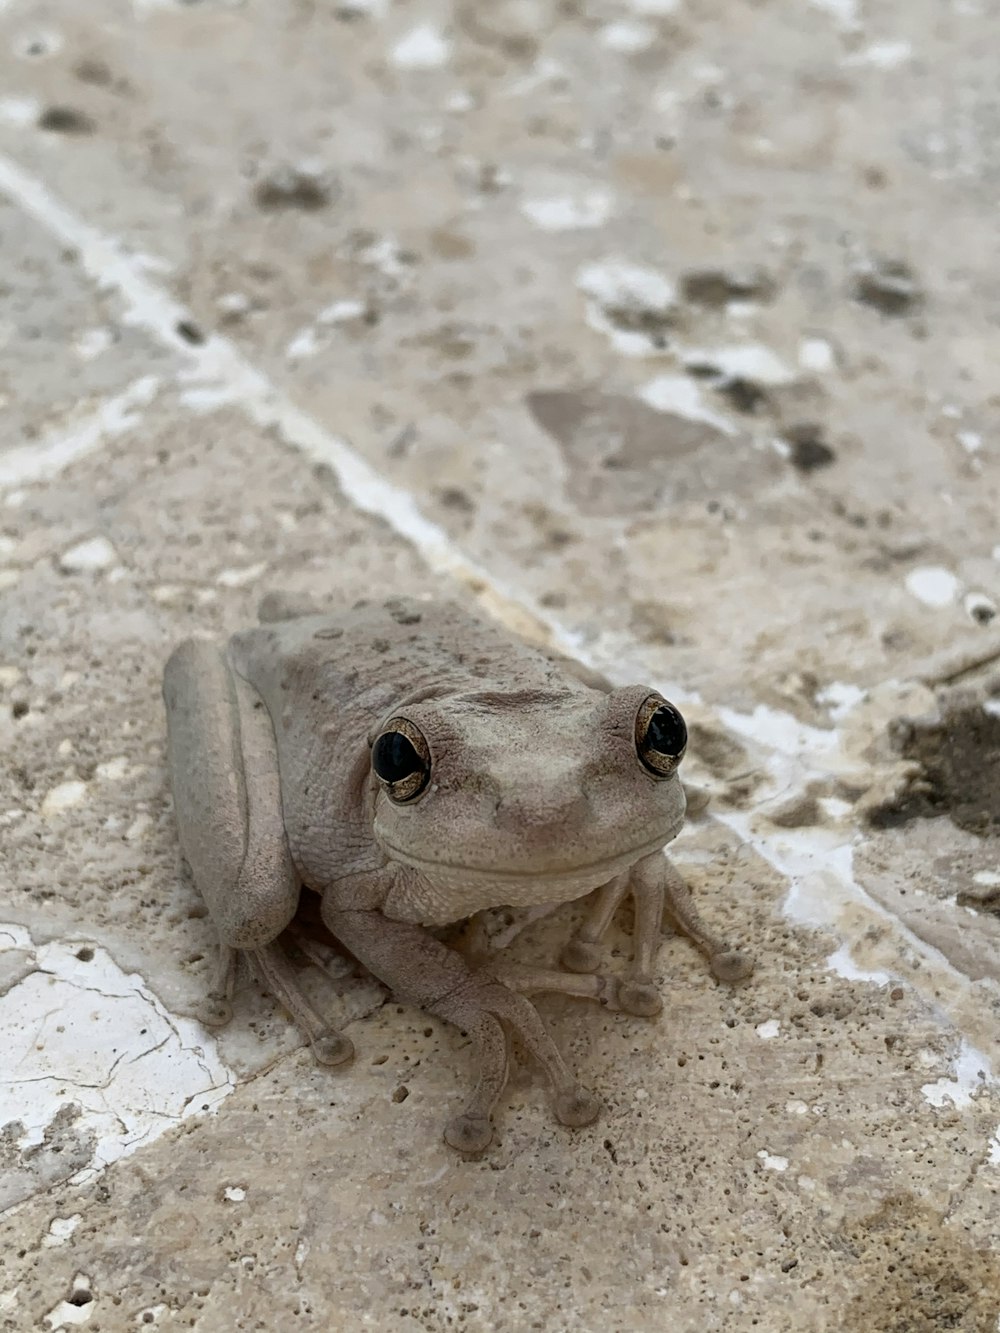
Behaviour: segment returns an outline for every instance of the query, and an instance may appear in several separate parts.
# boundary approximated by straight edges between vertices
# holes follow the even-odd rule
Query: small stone
[[[66,573],[94,572],[110,567],[117,559],[117,554],[110,541],[103,537],[95,537],[73,546],[59,558],[59,566]]]

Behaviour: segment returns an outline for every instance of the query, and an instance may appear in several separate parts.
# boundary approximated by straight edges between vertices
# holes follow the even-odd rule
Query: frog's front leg
[[[553,1087],[555,1115],[565,1125],[577,1127],[591,1123],[599,1113],[599,1100],[573,1077],[531,1003],[498,980],[487,968],[471,970],[462,956],[417,926],[390,920],[377,911],[338,908],[331,895],[323,903],[323,918],[330,930],[360,962],[386,984],[401,1001],[416,1005],[466,1031],[476,1044],[480,1068],[477,1086],[464,1111],[445,1126],[445,1142],[461,1152],[480,1152],[489,1145],[493,1133],[491,1115],[508,1079],[507,1029],[515,1034],[543,1067]]]
[[[164,694],[168,724],[168,753],[176,819],[181,845],[198,889],[220,934],[220,961],[199,1017],[211,1025],[222,1025],[231,1015],[230,999],[237,952],[245,950],[256,972],[309,1037],[316,1058],[326,1064],[342,1063],[354,1052],[349,1039],[325,1023],[302,993],[292,969],[275,941],[295,914],[301,887],[288,848],[284,827],[274,732],[269,714],[254,689],[233,671],[224,652],[210,642],[187,640],[173,652],[164,671]]]
[[[656,853],[642,860],[599,890],[584,921],[563,951],[562,963],[574,972],[592,972],[599,964],[598,943],[605,934],[619,905],[631,890],[635,907],[633,960],[618,990],[619,1007],[636,1015],[653,1016],[662,1010],[662,1000],[651,977],[660,941],[664,910],[709,960],[714,975],[731,983],[749,976],[754,966],[748,956],[730,947],[711,932],[699,916],[686,883],[663,853]]]

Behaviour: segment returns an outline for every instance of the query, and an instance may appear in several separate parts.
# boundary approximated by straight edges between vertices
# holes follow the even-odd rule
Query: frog
[[[689,740],[681,710],[649,685],[617,687],[572,657],[527,640],[458,601],[396,596],[340,608],[273,593],[261,602],[256,625],[219,640],[189,637],[174,649],[163,671],[168,763],[180,848],[219,937],[219,952],[198,1017],[220,1027],[232,1017],[236,964],[242,957],[299,1027],[319,1063],[334,1066],[350,1062],[355,1046],[308,999],[281,939],[308,895],[334,940],[397,999],[457,1026],[472,1042],[478,1071],[470,1098],[444,1125],[445,1143],[463,1154],[482,1153],[494,1139],[496,1110],[507,1082],[511,1035],[546,1071],[555,1116],[565,1127],[583,1127],[597,1119],[601,1102],[571,1072],[530,997],[546,993],[580,996],[634,1016],[653,1018],[664,1006],[653,976],[665,912],[707,957],[717,978],[734,983],[750,974],[751,960],[713,935],[696,911],[689,888],[663,851],[684,824],[686,799],[679,771]],[[552,968],[530,968],[487,956],[473,959],[441,935],[447,928],[500,907],[537,910],[589,898],[581,921]],[[600,972],[601,944],[619,907],[631,895],[634,907],[633,957],[618,977]]]

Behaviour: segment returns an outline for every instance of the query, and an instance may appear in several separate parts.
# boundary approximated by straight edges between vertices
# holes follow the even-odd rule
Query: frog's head
[[[486,691],[415,700],[401,705],[372,732],[371,762],[375,836],[391,860],[420,873],[406,876],[408,894],[428,898],[414,913],[443,922],[499,905],[523,906],[574,899],[606,882],[671,840],[681,828],[686,802],[677,771],[687,744],[687,729],[679,710],[647,687],[619,689],[606,694],[580,685],[567,688]]]

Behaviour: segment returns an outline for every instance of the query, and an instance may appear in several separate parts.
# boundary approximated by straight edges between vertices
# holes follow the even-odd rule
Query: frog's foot
[[[635,909],[633,959],[618,988],[618,1006],[626,1012],[650,1018],[662,1011],[662,1001],[653,982],[653,969],[660,942],[664,908],[677,926],[709,960],[713,974],[723,981],[736,982],[752,974],[753,960],[715,936],[704,924],[695,907],[688,886],[663,854],[657,853],[638,863],[629,873],[620,876],[599,889],[581,926],[562,951],[562,964],[575,973],[593,973],[601,961],[598,947],[623,899],[631,892]]]
[[[468,1031],[477,1045],[481,1073],[475,1092],[464,1112],[445,1128],[446,1142],[462,1151],[482,1151],[491,1140],[490,1115],[506,1085],[508,1066],[506,1029],[515,1034],[548,1075],[553,1091],[552,1106],[558,1121],[573,1128],[591,1124],[600,1113],[600,1101],[573,1077],[532,1004],[508,985],[485,973],[475,973],[459,988],[429,1007],[430,1011]],[[526,968],[520,982],[530,990],[568,990],[565,986],[553,984],[561,979],[574,983],[580,979],[553,972],[529,976]],[[604,982],[604,978],[586,978],[587,982]]]
[[[338,1065],[349,1061],[354,1053],[353,1042],[345,1035],[324,1021],[302,991],[290,965],[277,944],[271,944],[248,952],[257,974],[291,1016],[309,1040],[313,1055],[317,1062],[326,1065]]]
[[[694,904],[689,886],[665,856],[659,859],[663,868],[653,867],[654,873],[663,874],[667,914],[680,931],[687,936],[708,959],[712,972],[720,980],[731,984],[746,979],[755,970],[752,956],[734,948],[714,934],[703,922]]]

